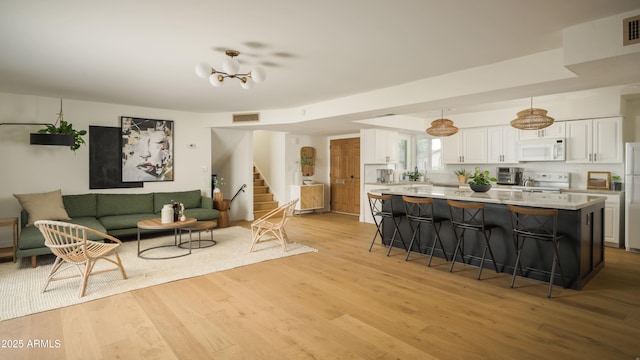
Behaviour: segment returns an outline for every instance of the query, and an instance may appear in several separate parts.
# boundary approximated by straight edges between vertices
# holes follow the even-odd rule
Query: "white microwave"
[[[536,139],[520,140],[518,143],[518,160],[522,162],[531,161],[565,161],[566,145],[566,138],[548,138],[546,139]]]

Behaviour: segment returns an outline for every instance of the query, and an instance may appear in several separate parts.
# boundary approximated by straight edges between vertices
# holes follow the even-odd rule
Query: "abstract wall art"
[[[122,177],[122,182],[136,182],[173,181],[174,177],[174,121],[126,117],[121,117]]]

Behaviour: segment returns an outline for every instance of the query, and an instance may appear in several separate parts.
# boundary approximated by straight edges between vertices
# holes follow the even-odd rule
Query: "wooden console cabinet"
[[[291,199],[300,198],[294,210],[301,214],[303,211],[324,210],[324,184],[311,184],[309,185],[291,185]]]

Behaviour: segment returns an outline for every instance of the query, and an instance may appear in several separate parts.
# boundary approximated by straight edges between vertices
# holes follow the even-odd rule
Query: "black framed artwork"
[[[90,156],[89,165],[89,189],[131,188],[143,187],[144,182],[122,182],[121,149],[120,143],[121,133],[121,129],[117,127],[89,126],[89,152]]]
[[[121,117],[121,143],[122,165],[122,182],[151,182],[174,181],[174,121],[127,117]]]

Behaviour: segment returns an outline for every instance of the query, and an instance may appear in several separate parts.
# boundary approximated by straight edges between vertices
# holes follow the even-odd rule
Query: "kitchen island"
[[[478,193],[464,189],[445,187],[421,186],[394,186],[394,187],[375,189],[374,193],[393,195],[393,210],[404,211],[402,195],[434,198],[434,215],[448,219],[450,215],[446,199],[459,201],[480,202],[485,204],[486,223],[497,226],[492,233],[491,244],[499,271],[513,273],[516,254],[512,233],[510,215],[507,205],[558,209],[558,232],[567,236],[559,245],[560,258],[566,282],[565,286],[578,290],[583,288],[604,266],[604,211],[605,197],[577,194],[532,193],[516,191],[494,190],[484,193]],[[525,276],[547,282],[553,258],[553,248],[549,245],[528,240],[521,258]],[[467,234],[464,246],[465,262],[479,266],[484,245],[478,234]],[[448,221],[442,224],[440,235],[448,257],[453,255],[456,242],[452,227]],[[432,243],[433,235],[430,228],[419,234],[420,241],[415,242],[412,251],[425,253]],[[404,217],[399,225],[402,236],[408,244],[412,234],[411,226]],[[386,239],[390,239],[393,233],[393,226],[389,219],[382,224]],[[553,284],[564,285],[557,270]],[[436,246],[434,256],[445,258],[441,250]],[[489,261],[485,261],[485,268],[493,269],[493,264]],[[402,247],[401,242],[397,241],[394,246]]]

